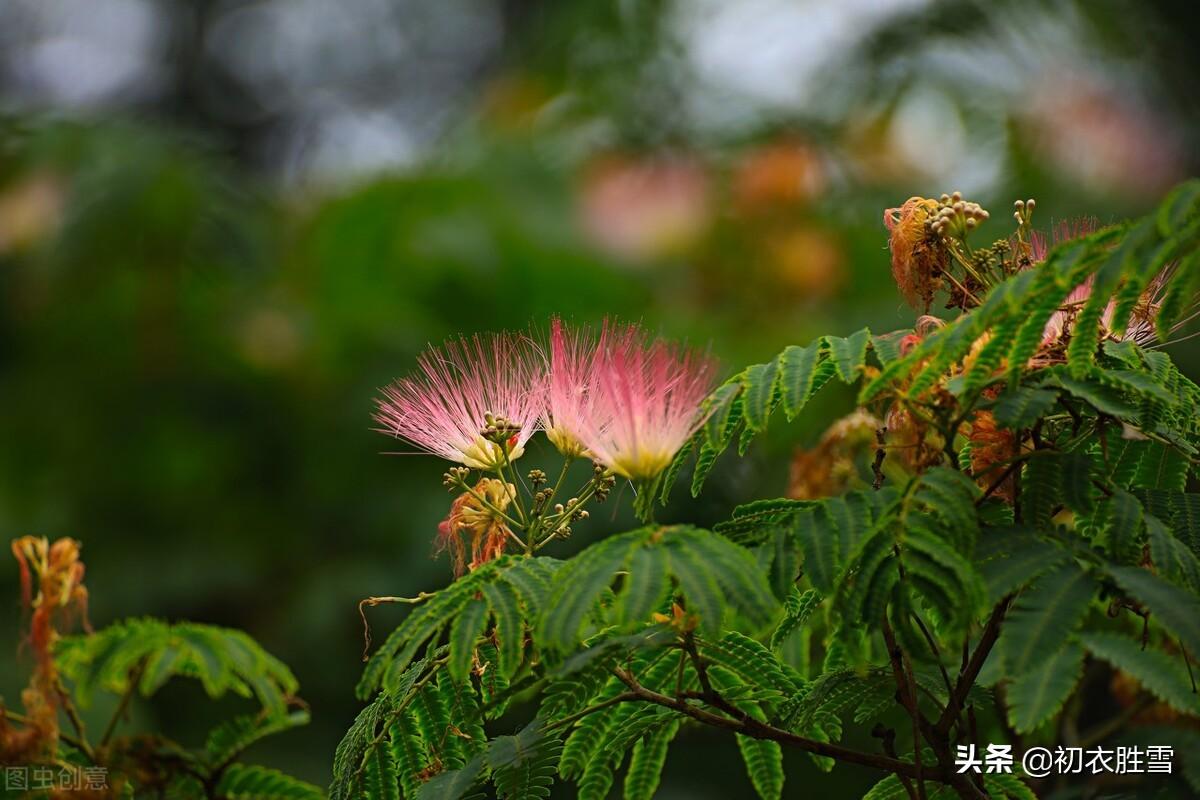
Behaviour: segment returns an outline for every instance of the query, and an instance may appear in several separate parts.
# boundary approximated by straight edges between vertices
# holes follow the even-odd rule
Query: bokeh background
[[[580,2],[556,0],[3,0],[0,4],[0,539],[29,534],[83,539],[95,624],[143,614],[244,627],[295,669],[314,724],[258,747],[253,756],[319,783],[327,782],[334,747],[360,706],[351,696],[362,648],[357,599],[437,588],[449,579],[448,563],[430,559],[432,535],[447,506],[436,459],[384,454],[402,448],[370,429],[376,388],[409,369],[424,344],[463,331],[544,324],[551,312],[582,321],[613,314],[713,348],[731,370],[827,332],[845,334],[867,324],[880,333],[912,323],[890,281],[881,212],[912,195],[961,190],[993,211],[993,237],[1005,236],[1012,199],[1036,196],[1041,224],[1086,213],[1107,221],[1148,210],[1174,182],[1200,171],[1199,18],[1185,2],[1028,0],[709,0]],[[678,499],[663,517],[717,520],[741,499],[784,490],[789,452],[850,407],[833,389],[796,424],[781,424],[743,460],[727,457],[694,510]],[[747,796],[733,741],[695,731],[668,761],[664,799]],[[179,686],[136,708],[137,722],[197,744],[219,712],[196,687]],[[18,651],[16,567],[0,568],[0,695],[15,699],[29,666]],[[629,522],[597,513],[567,546],[577,548]],[[824,796],[850,796],[873,776],[847,771]],[[807,758],[788,756],[793,789],[813,773]],[[1175,351],[1194,377],[1200,362],[1188,344]],[[400,617],[384,607],[373,618],[382,631]]]

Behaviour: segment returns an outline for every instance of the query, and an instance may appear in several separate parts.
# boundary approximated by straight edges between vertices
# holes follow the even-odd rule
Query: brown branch
[[[617,667],[613,672],[639,699],[672,709],[701,723],[758,739],[778,741],[818,755],[908,777],[915,776],[917,768],[915,764],[886,756],[882,756],[808,738],[756,720],[733,707],[728,706],[739,718],[733,718],[713,713],[681,698],[672,698],[641,686],[627,670]],[[949,781],[949,777],[942,769],[926,767],[925,775],[944,783]]]
[[[96,758],[93,750],[87,739],[85,726],[61,681],[57,680],[55,689],[65,712],[77,734],[79,747],[89,759],[95,762]]]
[[[388,603],[417,604],[434,597],[435,593],[422,592],[413,598],[390,596],[374,596],[365,598],[359,602],[358,609],[363,626],[364,638],[364,647],[362,659],[365,663],[369,657],[369,651],[372,641],[371,630],[365,612],[365,607],[374,607],[381,604]]]
[[[885,727],[882,723],[876,723],[871,732],[872,736],[880,739],[883,750],[890,757],[897,758],[897,753],[895,746],[896,733],[894,729]],[[917,794],[911,780],[906,776],[897,774],[897,778],[904,788],[910,800],[917,800]]]
[[[1013,598],[1011,594],[1001,600],[991,614],[978,643],[969,660],[959,674],[954,691],[935,727],[939,734],[945,735],[961,713],[964,703],[999,635],[1001,624]]]
[[[110,740],[127,709],[148,664],[148,659],[142,658],[130,672],[128,677],[129,683],[121,697],[118,705],[106,726],[99,742],[99,747],[104,748]]]
[[[625,692],[588,707],[576,713],[555,721],[546,725],[546,730],[551,730],[560,727],[567,727],[582,718],[617,704],[641,699],[638,695],[632,692]]]
[[[872,465],[873,478],[872,487],[875,491],[881,489],[885,478],[882,468],[886,455],[886,441],[887,427],[883,426],[875,431],[877,447],[874,455],[874,459]]]
[[[927,793],[924,783],[922,759],[916,756],[922,751],[921,722],[921,715],[915,690],[915,683],[905,669],[904,659],[885,611],[882,622],[882,631],[897,688],[897,698],[911,718],[912,726],[914,761],[917,768],[915,774],[917,794],[920,800],[927,800]]]

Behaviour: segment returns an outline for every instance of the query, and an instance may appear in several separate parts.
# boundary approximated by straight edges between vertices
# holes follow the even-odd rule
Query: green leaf
[[[1147,515],[1145,520],[1152,561],[1158,573],[1173,583],[1191,591],[1200,593],[1200,561],[1185,543],[1176,538],[1158,518]]]
[[[1084,453],[1076,452],[1063,455],[1060,459],[1063,498],[1069,508],[1077,513],[1084,514],[1091,512],[1094,506],[1094,495],[1091,476],[1092,459]]]
[[[980,570],[987,588],[987,603],[992,605],[1036,579],[1046,571],[1059,565],[1067,559],[1067,554],[1057,546],[1042,540],[1029,531],[1003,529],[989,533],[981,543],[976,557],[980,564]]]
[[[776,401],[776,380],[778,372],[778,360],[773,360],[764,364],[755,365],[746,369],[743,375],[744,394],[743,405],[745,424],[749,431],[756,432],[765,428]]]
[[[483,586],[483,593],[495,622],[494,632],[499,660],[498,667],[505,677],[510,680],[520,667],[524,648],[525,625],[519,605],[520,601],[515,589],[506,581],[489,582]]]
[[[1056,653],[1063,645],[1066,636],[1079,626],[1097,587],[1091,577],[1073,563],[1068,563],[1041,577],[1033,587],[1020,596],[1014,605],[1004,626],[1002,637],[1006,665],[1012,674],[1019,676],[1036,668],[1046,660],[1048,654]]]
[[[1147,571],[1136,567],[1110,567],[1109,572],[1122,589],[1149,609],[1153,617],[1180,640],[1189,653],[1194,655],[1200,653],[1200,600],[1188,592],[1167,582]]]
[[[712,410],[705,423],[708,444],[718,452],[724,449],[731,439],[735,428],[741,420],[743,403],[741,395],[743,387],[737,376],[718,388],[704,401]]]
[[[843,382],[852,383],[858,379],[866,358],[866,350],[870,337],[869,330],[865,328],[846,338],[829,336],[825,339],[838,374]]]
[[[442,772],[419,786],[414,800],[460,800],[475,788],[482,774],[485,760],[481,754],[471,759],[460,769]]]
[[[1002,427],[1012,430],[1019,430],[1031,427],[1054,406],[1059,394],[1055,390],[1031,387],[1022,387],[1001,395],[993,408],[993,414],[997,423]]]
[[[1160,651],[1152,649],[1143,649],[1139,643],[1125,636],[1112,633],[1084,633],[1079,639],[1092,655],[1105,661],[1136,679],[1143,687],[1176,710],[1189,715],[1200,716],[1200,698],[1191,690],[1191,681],[1182,660],[1182,655],[1173,658]]]
[[[620,596],[622,619],[627,623],[648,622],[652,614],[658,610],[668,594],[667,565],[664,549],[659,547],[644,547],[635,551],[632,557]]]
[[[782,749],[777,741],[756,739],[737,733],[736,738],[738,747],[752,784],[759,798],[763,800],[777,800],[781,799],[784,782],[784,775],[782,763]]]
[[[1083,649],[1075,644],[1067,644],[1055,649],[1051,655],[1045,656],[1033,664],[1032,668],[1017,676],[1010,685],[1006,696],[1008,704],[1008,717],[1014,729],[1020,733],[1032,732],[1048,719],[1057,713],[1073,690],[1082,672],[1083,660]]]
[[[708,566],[688,547],[676,547],[669,550],[670,571],[678,581],[686,600],[688,611],[698,616],[701,629],[714,635],[721,627],[724,615],[724,604],[720,587]]]
[[[814,390],[814,381],[819,361],[824,357],[819,340],[804,347],[794,346],[787,347],[780,356],[780,369],[779,382],[781,390],[783,406],[788,419],[794,419],[807,403]]]
[[[487,759],[493,775],[493,781],[500,800],[528,800],[532,798],[545,798],[549,796],[559,756],[562,750],[562,743],[556,734],[545,731],[541,719],[536,719],[515,735],[499,737],[492,742],[487,753]]]
[[[823,506],[802,511],[796,517],[796,529],[799,541],[804,554],[804,569],[814,586],[824,594],[832,591],[834,579],[838,573],[837,550],[837,529],[832,521],[826,508]]]
[[[234,764],[226,770],[216,788],[216,795],[229,800],[321,800],[324,796],[323,791],[317,787],[294,778],[276,770],[263,767]]]
[[[902,329],[885,334],[873,336],[871,340],[872,348],[881,363],[886,367],[901,357],[901,346],[903,339],[914,332],[910,329]]]
[[[1190,464],[1186,456],[1174,447],[1150,442],[1139,462],[1133,481],[1133,486],[1155,489],[1163,489],[1182,492],[1186,487]]]
[[[809,589],[802,592],[794,586],[784,605],[784,617],[771,636],[770,645],[771,649],[778,650],[783,643],[793,632],[802,628],[810,615],[820,605],[822,598],[819,592],[814,589]]]
[[[381,741],[375,743],[368,748],[364,765],[362,787],[365,797],[371,800],[397,800],[401,799],[399,780],[391,752],[385,743]]]
[[[468,676],[475,651],[477,639],[482,635],[486,627],[488,612],[487,602],[481,599],[473,599],[453,621],[450,634],[450,657],[447,665],[451,675],[455,680],[464,681]]]
[[[1137,421],[1137,409],[1122,398],[1116,390],[1102,384],[1070,375],[1064,371],[1058,371],[1051,377],[1051,383],[1063,389],[1076,398],[1088,404],[1098,412],[1123,419]]]
[[[624,780],[623,793],[624,800],[652,800],[657,790],[670,744],[679,729],[679,722],[675,721],[650,732],[635,745],[631,753],[629,766]]]
[[[1104,503],[1102,540],[1108,553],[1116,560],[1122,563],[1135,563],[1140,558],[1143,524],[1143,510],[1139,501],[1132,494],[1118,489]]]
[[[310,720],[309,712],[302,710],[296,710],[281,716],[240,715],[220,724],[209,733],[205,746],[205,761],[211,766],[217,767],[229,763],[256,742],[271,735],[308,724]]]
[[[541,639],[544,646],[567,652],[572,651],[578,643],[578,635],[587,617],[604,592],[612,583],[617,573],[623,570],[631,552],[644,538],[644,531],[639,530],[607,539],[586,549],[571,560],[555,577],[555,585],[548,599],[541,621]]]
[[[283,716],[287,710],[286,698],[297,691],[299,685],[290,670],[241,631],[194,623],[171,624],[153,619],[132,619],[116,623],[90,636],[65,637],[54,644],[56,664],[61,673],[75,684],[77,700],[86,708],[97,690],[120,694],[126,691],[139,663],[145,663],[146,669],[137,688],[146,696],[155,692],[170,678],[176,676],[198,679],[210,697],[219,697],[229,692],[243,696],[255,696],[270,715]]]
[[[1017,775],[1001,773],[984,775],[985,787],[994,800],[1039,800],[1033,792]]]

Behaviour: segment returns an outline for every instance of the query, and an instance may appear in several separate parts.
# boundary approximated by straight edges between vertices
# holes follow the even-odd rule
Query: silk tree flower
[[[705,420],[700,406],[712,387],[717,363],[708,355],[659,339],[651,339],[635,325],[624,329],[607,331],[596,353],[591,413],[580,417],[579,438],[593,458],[617,474],[634,481],[649,481],[669,466],[676,453]]]
[[[1165,267],[1152,279],[1132,310],[1124,332],[1119,336],[1112,332],[1116,308],[1116,297],[1109,301],[1101,315],[1101,324],[1106,334],[1120,341],[1131,341],[1145,347],[1157,342],[1156,321],[1170,278],[1177,266],[1172,264]],[[1051,348],[1065,340],[1075,319],[1092,295],[1093,277],[1089,275],[1086,280],[1074,288],[1046,323],[1043,334],[1043,348]],[[1100,228],[1095,218],[1083,218],[1070,222],[1059,223],[1048,238],[1036,232],[1030,238],[1030,260],[1035,265],[1044,262],[1052,246],[1089,235]],[[1186,319],[1175,328],[1186,323]]]
[[[558,317],[551,320],[549,364],[549,373],[546,385],[546,399],[542,417],[542,427],[551,442],[561,454],[569,458],[580,458],[588,452],[579,437],[579,432],[584,425],[584,420],[594,414],[595,395],[592,384],[598,341],[591,329],[584,327],[569,330]]]
[[[570,459],[590,456],[581,439],[581,431],[605,412],[597,406],[596,368],[599,356],[614,339],[631,336],[636,332],[635,326],[622,327],[606,321],[598,331],[585,326],[571,328],[555,317],[551,322],[549,349],[549,371],[546,383],[546,398],[542,418],[542,427],[548,438],[560,453]]]
[[[897,286],[907,302],[914,308],[927,312],[932,302],[936,286],[936,275],[943,273],[947,267],[946,249],[932,239],[927,225],[939,208],[936,200],[915,196],[909,198],[902,206],[885,210],[883,220],[889,234],[892,273]]]
[[[502,555],[512,533],[503,515],[516,493],[515,485],[492,478],[481,478],[471,491],[465,492],[453,501],[448,515],[439,525],[435,552],[449,551],[455,577],[461,576],[467,569],[474,570],[479,566]]]
[[[543,354],[527,337],[501,332],[448,341],[440,348],[431,348],[418,358],[419,371],[384,388],[374,416],[384,431],[409,442],[420,449],[471,468],[490,471],[518,458],[539,424],[544,394],[545,366]]]

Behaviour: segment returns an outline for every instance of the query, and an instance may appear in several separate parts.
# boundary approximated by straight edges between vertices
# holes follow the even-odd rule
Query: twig
[[[362,659],[365,663],[368,659],[372,638],[369,624],[365,612],[365,607],[374,607],[378,605],[388,603],[417,604],[435,596],[434,593],[422,592],[413,598],[390,596],[373,596],[361,600],[358,605],[358,610],[363,624],[364,636],[364,647]]]
[[[628,671],[616,666],[614,673],[638,698],[676,711],[704,724],[736,732],[753,738],[777,741],[791,745],[810,753],[893,773],[914,776],[917,768],[914,764],[889,757],[864,752],[829,743],[817,741],[755,720],[734,709],[740,715],[737,719],[712,713],[680,698],[672,698],[641,686]],[[946,782],[947,776],[944,771],[935,768],[925,773],[938,781]]]
[[[896,733],[894,729],[885,727],[882,723],[876,723],[871,732],[872,736],[881,740],[881,745],[885,753],[894,758],[898,757],[895,745]],[[897,778],[904,788],[910,800],[917,800],[916,790],[908,776],[897,774]]]
[[[148,663],[148,659],[142,658],[128,674],[129,683],[122,695],[116,709],[107,724],[99,742],[98,746],[103,749],[112,737],[121,719],[124,715],[140,682]]]
[[[964,703],[999,635],[1001,624],[1013,597],[1010,593],[994,609],[981,635],[980,640],[965,667],[960,671],[955,688],[944,711],[934,727],[941,734],[946,734],[961,712]]]
[[[882,631],[897,688],[897,698],[911,717],[912,727],[914,761],[917,768],[915,774],[917,794],[920,800],[926,800],[927,794],[925,787],[922,760],[916,755],[921,752],[922,744],[920,725],[920,712],[917,701],[914,684],[910,676],[906,672],[902,654],[885,611],[883,618]]]
[[[887,428],[885,426],[876,430],[875,434],[877,446],[874,456],[874,460],[872,465],[873,479],[872,485],[873,489],[877,491],[882,488],[885,477],[882,468],[886,455],[886,448],[885,450]]]
[[[66,714],[77,734],[80,748],[90,760],[96,761],[94,752],[87,739],[85,726],[61,681],[57,680],[55,684],[55,689]]]

